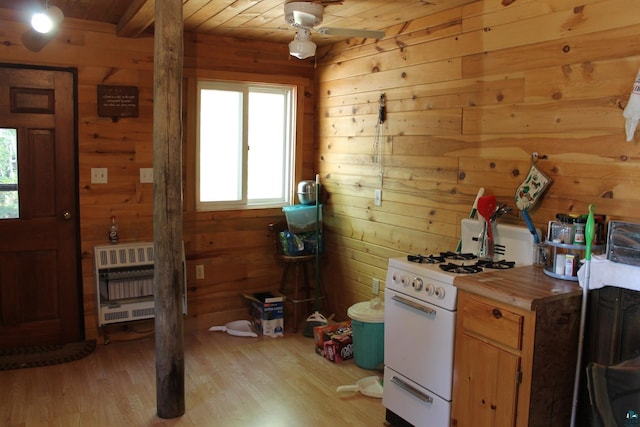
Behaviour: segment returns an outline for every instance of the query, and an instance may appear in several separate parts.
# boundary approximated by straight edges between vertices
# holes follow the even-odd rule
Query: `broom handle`
[[[319,310],[319,301],[320,295],[319,291],[320,283],[319,273],[320,241],[320,226],[319,222],[320,214],[320,202],[319,198],[320,192],[320,181],[319,174],[316,174],[315,198],[316,200],[316,221],[315,225],[316,229],[315,268],[315,311],[318,312]]]
[[[570,427],[574,427],[576,423],[580,381],[582,370],[582,355],[584,343],[584,333],[586,321],[586,313],[590,278],[591,258],[591,250],[594,234],[594,212],[595,208],[593,204],[590,204],[588,217],[585,229],[585,241],[586,245],[585,252],[585,270],[581,305],[581,309],[579,329],[579,336],[577,356],[573,395],[572,409],[570,423]]]
[[[595,221],[594,220],[594,205],[590,203],[589,207],[589,211],[587,221],[585,227],[585,241],[586,245],[585,252],[585,260],[590,261],[592,257],[592,244],[594,236]]]

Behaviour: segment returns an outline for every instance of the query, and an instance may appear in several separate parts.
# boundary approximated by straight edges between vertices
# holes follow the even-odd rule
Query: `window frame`
[[[19,173],[19,158],[18,160],[19,152],[19,129],[15,127],[8,127],[0,126],[0,131],[10,133],[13,131],[13,136],[12,141],[15,145],[13,147],[13,154],[15,154],[15,183],[0,183],[0,197],[5,198],[5,193],[16,193],[15,195],[17,204],[16,207],[17,211],[15,216],[5,216],[7,217],[0,216],[0,220],[6,220],[21,219],[21,214],[19,182],[20,177]],[[4,203],[1,207],[5,208]]]
[[[192,150],[186,149],[187,163],[193,165],[192,171],[189,175],[194,180],[190,183],[187,181],[187,203],[195,212],[211,212],[229,210],[236,210],[276,208],[292,204],[294,199],[295,185],[301,175],[302,149],[302,132],[304,113],[304,79],[298,78],[269,78],[253,79],[246,75],[240,76],[240,80],[229,78],[214,72],[212,75],[200,76],[187,80],[187,92],[194,95],[193,114],[187,114],[186,118],[190,131],[186,133],[186,138],[194,141]],[[252,87],[264,90],[286,88],[292,92],[289,97],[290,121],[287,125],[289,137],[289,147],[286,156],[289,160],[290,166],[290,172],[284,180],[284,191],[283,200],[250,203],[246,198],[247,156],[243,157],[243,200],[226,202],[199,202],[200,183],[200,88],[207,86],[222,88],[226,87],[237,91],[240,87],[246,96]],[[245,135],[243,145],[243,153],[246,153],[247,136]],[[243,107],[244,115],[247,111],[246,101]],[[243,129],[246,134],[246,128],[243,124]]]

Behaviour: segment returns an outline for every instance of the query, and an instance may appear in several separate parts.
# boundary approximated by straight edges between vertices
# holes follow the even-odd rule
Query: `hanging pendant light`
[[[31,20],[31,25],[34,30],[42,34],[46,34],[58,28],[64,18],[63,12],[57,6],[49,6],[47,1],[44,11],[33,13]]]

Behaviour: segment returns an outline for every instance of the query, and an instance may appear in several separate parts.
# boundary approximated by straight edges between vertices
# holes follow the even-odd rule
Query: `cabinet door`
[[[455,361],[455,366],[452,426],[465,427],[513,427],[515,423],[518,379],[518,373],[520,369],[520,358],[513,354],[465,334],[461,334]]]

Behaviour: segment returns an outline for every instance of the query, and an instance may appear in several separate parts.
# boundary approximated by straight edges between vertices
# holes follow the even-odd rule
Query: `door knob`
[[[63,214],[63,218],[66,220],[70,220],[71,219],[71,215],[70,211],[65,211]]]

